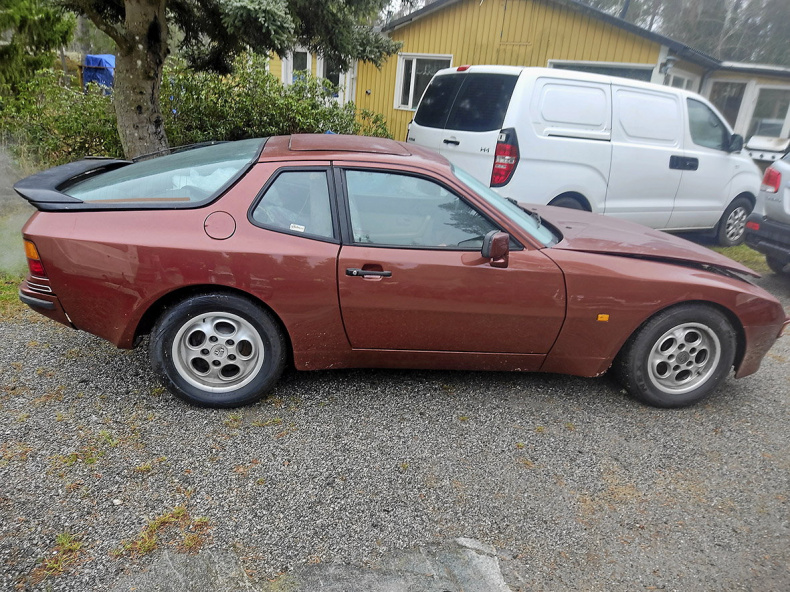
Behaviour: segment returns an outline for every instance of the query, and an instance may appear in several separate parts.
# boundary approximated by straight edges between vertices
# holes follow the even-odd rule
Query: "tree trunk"
[[[125,32],[123,43],[118,43],[118,54],[116,60],[114,101],[120,137],[126,157],[131,158],[168,149],[168,144],[159,103],[163,66],[168,53],[168,32],[165,14],[165,0],[125,0]]]

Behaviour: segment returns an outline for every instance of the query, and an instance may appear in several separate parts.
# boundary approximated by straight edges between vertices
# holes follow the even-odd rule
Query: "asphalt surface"
[[[790,581],[790,343],[786,337],[774,346],[756,376],[728,381],[703,404],[683,410],[657,410],[632,401],[609,378],[587,379],[535,374],[360,370],[287,374],[269,398],[257,405],[236,411],[197,410],[165,393],[150,370],[146,350],[120,351],[100,340],[25,311],[0,321],[0,590],[338,590],[448,591],[495,590],[786,590]],[[790,279],[769,275],[758,282],[790,306]]]

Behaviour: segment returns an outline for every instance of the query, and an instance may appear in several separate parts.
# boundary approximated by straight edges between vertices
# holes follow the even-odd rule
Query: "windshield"
[[[62,192],[85,202],[149,202],[198,204],[210,200],[242,171],[260,152],[263,139],[233,141],[189,150],[134,163],[76,183]]]
[[[538,218],[530,214],[514,203],[500,195],[465,171],[453,165],[452,170],[455,176],[461,181],[498,210],[509,218],[531,236],[547,247],[557,244],[557,237],[546,227],[539,222]]]

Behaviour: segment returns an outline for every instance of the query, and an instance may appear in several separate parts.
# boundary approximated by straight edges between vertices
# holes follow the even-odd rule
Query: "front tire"
[[[276,322],[268,312],[247,299],[227,294],[207,294],[188,298],[164,312],[155,325],[151,335],[149,350],[152,367],[172,393],[189,403],[210,407],[234,407],[256,402],[271,390],[281,375],[285,364],[286,350],[285,340]]]
[[[725,379],[733,365],[736,349],[736,333],[726,316],[714,308],[701,304],[689,304],[675,307],[658,313],[639,328],[626,344],[615,362],[614,368],[622,384],[631,395],[642,402],[659,407],[682,407],[696,403],[711,393]]]
[[[743,197],[739,197],[734,200],[724,212],[720,221],[717,233],[717,239],[720,245],[726,247],[739,245],[743,243],[744,237],[746,220],[753,210],[753,205],[749,200]]]

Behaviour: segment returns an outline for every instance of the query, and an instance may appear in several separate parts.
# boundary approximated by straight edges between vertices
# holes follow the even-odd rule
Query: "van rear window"
[[[505,74],[469,73],[435,76],[426,90],[415,116],[415,122],[420,126],[463,131],[489,131],[501,128],[518,76]]]

